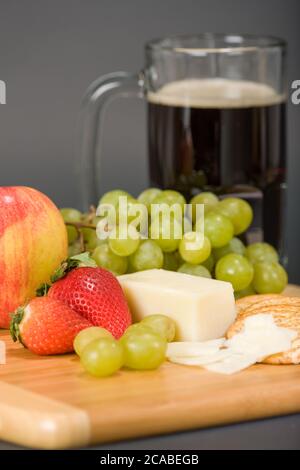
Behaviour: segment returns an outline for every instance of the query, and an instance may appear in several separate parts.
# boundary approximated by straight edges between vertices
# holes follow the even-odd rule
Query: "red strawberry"
[[[18,340],[33,353],[40,355],[48,355],[68,353],[73,351],[73,342],[76,335],[82,330],[91,326],[90,322],[72,310],[64,303],[53,298],[43,297],[37,297],[32,300],[24,307],[18,308],[16,313],[13,317],[10,328],[11,334],[14,341]]]
[[[111,332],[116,339],[120,338],[131,323],[131,316],[121,287],[115,276],[105,269],[94,267],[79,267],[70,271],[62,278],[53,283],[48,292],[48,296],[53,299],[57,299],[63,301],[76,312],[90,321],[93,325],[100,326]]]

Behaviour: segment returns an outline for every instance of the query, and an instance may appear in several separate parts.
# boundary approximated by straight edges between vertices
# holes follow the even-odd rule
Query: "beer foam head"
[[[165,85],[155,92],[149,92],[147,98],[150,102],[169,106],[206,108],[237,108],[261,106],[266,106],[279,103],[284,100],[284,96],[279,94],[271,87],[265,84],[248,81],[215,78],[211,79],[189,79],[171,82]]]

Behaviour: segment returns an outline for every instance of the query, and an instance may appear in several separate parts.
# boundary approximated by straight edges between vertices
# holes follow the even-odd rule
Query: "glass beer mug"
[[[145,66],[140,73],[133,75],[124,72],[114,73],[101,77],[90,86],[84,99],[82,111],[82,126],[80,166],[83,202],[86,205],[97,202],[100,195],[101,155],[101,128],[104,109],[111,99],[121,95],[145,97],[148,109],[148,154],[151,186],[178,190],[188,198],[200,191],[212,191],[222,198],[231,195],[244,198],[252,205],[255,215],[253,223],[246,236],[249,243],[264,240],[274,245],[279,251],[283,263],[285,258],[284,219],[286,200],[285,63],[285,43],[278,38],[233,35],[203,34],[196,36],[180,36],[154,40],[145,45]]]

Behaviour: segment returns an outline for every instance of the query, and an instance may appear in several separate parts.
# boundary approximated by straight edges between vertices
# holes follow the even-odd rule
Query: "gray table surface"
[[[225,449],[240,450],[255,449],[276,450],[300,450],[300,414],[295,415],[286,416],[232,425],[192,431],[132,440],[92,447],[88,448],[95,450],[195,450],[221,450]],[[16,450],[21,448],[5,442],[0,442],[0,450]]]

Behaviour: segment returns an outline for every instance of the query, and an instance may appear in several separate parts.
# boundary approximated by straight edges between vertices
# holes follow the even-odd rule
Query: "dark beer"
[[[268,86],[252,82],[213,79],[209,80],[188,80],[170,83],[155,93],[148,94],[149,147],[151,185],[176,189],[184,193],[188,198],[200,190],[211,191],[223,197],[230,194],[247,199],[253,207],[255,216],[251,229],[247,234],[248,242],[259,241],[264,239],[275,246],[284,256],[283,217],[286,187],[285,182],[286,171],[285,156],[285,108],[284,99]]]

